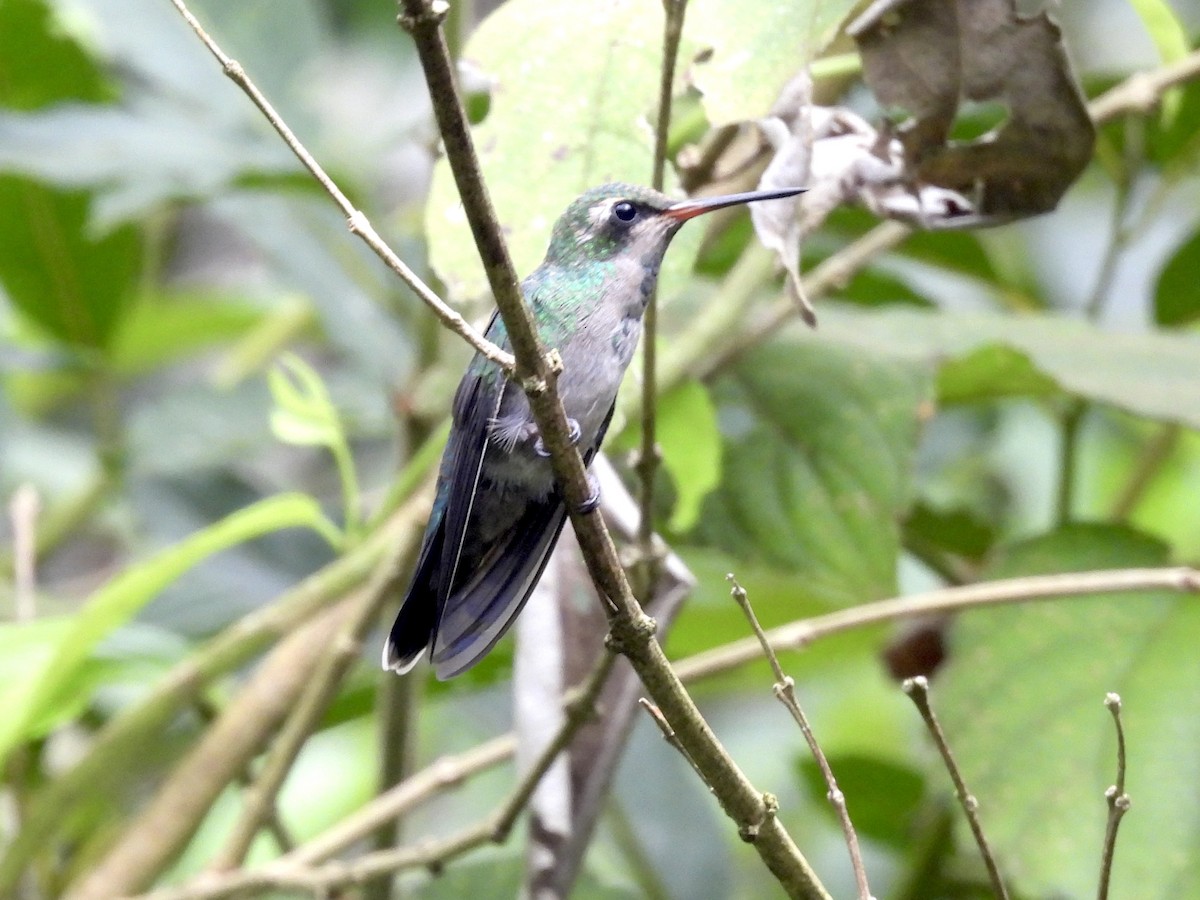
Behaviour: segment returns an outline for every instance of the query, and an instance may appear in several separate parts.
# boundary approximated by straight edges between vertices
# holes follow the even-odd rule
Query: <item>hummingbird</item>
[[[383,650],[383,668],[402,673],[413,667],[427,649],[439,680],[452,678],[479,662],[511,626],[536,585],[568,517],[564,501],[557,490],[548,457],[523,390],[490,361],[477,354],[460,382],[453,402],[451,431],[441,462],[434,503],[409,588]],[[571,434],[586,467],[599,449],[612,416],[618,389],[638,343],[643,314],[655,287],[663,257],[672,238],[689,218],[737,204],[793,197],[804,188],[747,192],[678,202],[653,189],[614,182],[589,190],[570,204],[554,226],[545,259],[521,284],[543,344],[558,349],[563,365],[557,384]],[[485,335],[498,346],[509,347],[504,321],[494,312]],[[599,492],[590,476],[591,494],[581,511],[590,512],[599,505]]]

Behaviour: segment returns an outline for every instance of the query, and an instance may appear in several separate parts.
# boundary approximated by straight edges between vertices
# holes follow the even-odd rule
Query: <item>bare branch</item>
[[[653,552],[655,479],[661,462],[661,454],[656,438],[657,388],[658,293],[657,284],[649,297],[643,319],[642,439],[637,469],[641,484],[640,502],[641,514],[638,528],[637,541],[640,553],[639,564],[635,571],[639,594],[647,594],[654,582],[657,563]],[[687,0],[664,0],[664,31],[651,186],[660,191],[664,190],[665,171],[675,72],[682,32]]]
[[[109,721],[94,739],[88,753],[76,765],[45,786],[31,807],[23,828],[7,848],[0,869],[0,893],[7,889],[68,815],[98,782],[110,779],[136,765],[144,742],[153,740],[181,709],[194,703],[213,681],[246,663],[277,639],[283,638],[365,581],[388,549],[407,540],[403,535],[415,532],[428,513],[431,491],[412,499],[360,545],[276,598],[272,603],[243,617],[175,666],[153,686],[144,698]],[[186,821],[182,808],[175,816],[175,821]]]
[[[1163,95],[1170,89],[1200,77],[1200,49],[1176,62],[1153,71],[1136,73],[1089,103],[1089,111],[1095,124],[1106,123],[1124,114],[1134,113],[1147,114],[1156,109]]]
[[[838,786],[833,771],[797,698],[794,679],[786,675],[753,609],[746,592],[731,572],[726,576],[731,585],[731,594],[745,615],[775,675],[774,694],[789,712],[800,729],[821,772],[828,789],[827,797],[834,809],[840,823],[847,846],[860,900],[871,900],[869,885],[856,833],[848,811],[845,796]]]
[[[643,697],[638,699],[638,703],[651,719],[660,731],[665,742],[676,750],[685,760],[711,794],[714,790],[702,771],[679,740],[673,729],[660,710],[650,701]]]
[[[977,607],[1095,594],[1156,590],[1169,590],[1186,593],[1200,593],[1200,570],[1184,567],[1154,569],[1124,569],[1015,578],[944,589],[874,602],[787,624],[765,632],[775,652],[801,649],[819,638],[872,624]],[[675,667],[681,678],[690,681],[708,677],[757,659],[762,652],[756,639],[747,638],[705,651],[678,662]]]
[[[313,176],[346,216],[349,230],[361,238],[392,271],[399,276],[448,328],[460,335],[480,353],[509,373],[514,365],[513,356],[488,340],[456,311],[448,305],[407,266],[377,233],[365,215],[355,207],[299,140],[238,63],[227,55],[201,25],[182,0],[170,0],[199,38],[221,65],[223,71],[252,101],[303,165]]]
[[[1110,692],[1105,699],[1105,705],[1112,715],[1116,732],[1117,744],[1117,761],[1116,782],[1106,790],[1105,795],[1108,809],[1099,883],[1097,895],[1098,900],[1108,900],[1111,873],[1115,852],[1117,833],[1122,819],[1133,803],[1125,790],[1126,764],[1126,747],[1125,736],[1121,714],[1122,706],[1120,695]]]
[[[983,832],[978,814],[979,802],[968,790],[940,725],[929,703],[928,681],[923,675],[904,680],[902,688],[916,706],[932,737],[955,786],[956,795],[963,809],[983,860],[996,895],[1001,900],[1008,900],[1008,893],[1002,879],[992,851]]]

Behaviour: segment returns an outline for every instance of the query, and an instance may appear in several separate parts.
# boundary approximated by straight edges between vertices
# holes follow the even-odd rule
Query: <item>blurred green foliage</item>
[[[325,567],[428,469],[466,353],[354,238],[257,113],[163,0],[0,0],[0,497],[29,483],[38,493],[36,590],[17,585],[12,523],[0,525],[0,689],[7,785],[19,812],[37,808],[98,729],[226,628]],[[700,583],[669,637],[668,650],[682,656],[746,635],[722,576],[736,570],[766,626],[953,580],[1200,561],[1200,178],[1200,83],[1190,82],[1156,113],[1107,125],[1094,164],[1053,215],[989,232],[918,234],[872,263],[822,306],[816,335],[790,325],[736,361],[663,397],[661,522]],[[970,613],[954,626],[934,696],[1018,896],[1084,896],[1093,888],[1113,753],[1105,691],[1126,697],[1135,805],[1119,840],[1114,894],[1155,900],[1200,895],[1197,711],[1194,599],[1128,595]],[[488,306],[436,144],[422,79],[391,2],[197,0],[194,9],[407,262],[474,313]],[[648,181],[659,7],[513,0],[451,40],[486,76],[474,88],[483,160],[523,269],[536,263],[555,215],[580,188],[614,177]],[[912,715],[877,660],[890,631],[873,627],[784,657],[861,825],[877,897],[978,897],[982,878],[962,828],[946,825],[948,785]],[[637,729],[577,892],[579,897],[668,896],[764,896],[771,888],[701,787],[649,730]],[[707,714],[755,783],[780,796],[783,818],[839,897],[851,889],[836,829],[791,724],[770,698],[768,670],[756,663],[697,688]],[[798,63],[789,29],[818,49],[846,4],[824,4],[806,19],[774,1],[753,21],[726,2],[694,2],[684,46],[719,45],[713,61],[680,67],[692,114],[717,122],[757,118]],[[373,646],[290,777],[282,802],[289,827],[303,839],[370,798],[378,685]],[[51,895],[94,856],[203,727],[185,708],[154,747],[53,813],[53,833],[34,840],[32,896]],[[1088,93],[1196,47],[1197,12],[1147,1],[1078,5],[1066,23]],[[507,725],[508,644],[466,679],[430,691],[421,715],[420,760],[472,745]],[[669,345],[700,303],[721,302],[720,282],[752,237],[742,221],[707,240],[675,245],[662,297]],[[420,896],[512,896],[523,850],[516,843],[454,864],[445,880],[405,876]],[[408,820],[411,837],[478,819],[512,779],[506,768]],[[222,842],[236,798],[224,797],[168,877],[196,872]],[[827,257],[875,224],[863,211],[845,210],[809,242],[813,258]],[[1119,58],[1072,41],[1094,29],[1138,36]],[[7,834],[0,895],[25,867]],[[207,691],[220,706],[242,683],[233,670]],[[752,73],[724,66],[737,51],[753,61]]]

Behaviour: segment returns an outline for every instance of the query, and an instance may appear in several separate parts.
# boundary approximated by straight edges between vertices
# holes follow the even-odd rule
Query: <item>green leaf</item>
[[[1200,838],[1200,819],[1193,801],[1200,789],[1197,749],[1200,744],[1200,656],[1195,653],[1195,635],[1200,632],[1200,608],[1194,599],[1158,591],[1049,601],[970,611],[961,616],[952,633],[951,663],[939,675],[933,701],[968,785],[981,804],[983,826],[1014,889],[1023,896],[1088,896],[1094,893],[1106,814],[1104,791],[1115,779],[1116,753],[1113,723],[1103,704],[1106,692],[1115,691],[1122,696],[1129,748],[1128,777],[1134,812],[1123,820],[1117,846],[1111,895],[1153,900],[1200,896],[1200,861],[1193,851]],[[1168,561],[1162,544],[1130,529],[1104,525],[1074,525],[1012,547],[988,575],[998,577],[1131,566],[1158,566]]]
[[[117,627],[131,619],[142,607],[190,568],[211,555],[270,532],[293,527],[311,527],[336,545],[338,533],[324,516],[315,500],[307,495],[285,494],[271,497],[236,512],[141,563],[129,567],[90,597],[82,609],[71,618],[49,655],[28,670],[7,699],[4,716],[0,720],[0,761],[16,746],[33,735],[47,705],[63,696],[63,688],[77,676],[95,645]]]
[[[319,376],[302,360],[293,354],[285,354],[277,365],[267,372],[267,380],[276,408],[271,410],[270,419],[272,431],[280,441],[294,445],[331,447],[344,440],[343,430],[336,410]]]
[[[31,180],[10,176],[0,176],[0,282],[17,308],[53,338],[78,348],[105,349],[129,308],[142,259],[140,233],[130,225],[99,236],[88,227],[90,200],[85,193],[55,191]]]
[[[739,558],[762,561],[780,569],[803,572],[805,589],[828,602],[843,605],[889,596],[895,592],[895,569],[899,545],[897,520],[908,507],[918,421],[929,400],[931,382],[922,369],[903,362],[876,358],[805,335],[775,340],[758,349],[714,388],[724,441],[724,476],[720,488],[705,504],[699,535]]]
[[[67,36],[63,27],[41,0],[6,0],[0,6],[0,107],[22,110],[35,109],[54,102],[68,100],[99,101],[112,98],[112,91],[99,69],[76,43]]]
[[[843,290],[838,291],[839,299],[854,302],[864,306],[882,306],[894,304],[903,304],[927,307],[933,307],[932,302],[924,296],[918,293],[902,279],[879,269],[869,268],[857,272]]]
[[[664,466],[670,473],[675,486],[676,502],[669,524],[671,531],[682,532],[694,526],[699,517],[701,502],[720,483],[721,447],[716,411],[707,390],[697,382],[689,380],[661,398],[657,411],[656,436],[662,451]]]
[[[580,4],[564,0],[510,0],[487,17],[473,33],[463,54],[494,80],[491,108],[486,120],[472,131],[480,160],[517,272],[529,273],[543,258],[553,223],[570,202],[585,189],[609,181],[648,183],[651,173],[652,130],[648,123],[657,102],[663,14],[660,4],[624,1]],[[443,158],[435,168],[426,217],[431,261],[453,297],[476,297],[486,293],[487,285],[447,162]],[[677,268],[686,257],[675,248],[666,263]],[[684,231],[699,239],[698,228]]]
[[[1037,370],[1071,394],[1094,401],[1108,403],[1141,416],[1200,427],[1200,335],[1173,333],[1122,333],[1107,331],[1077,319],[1037,314],[1014,316],[940,313],[893,307],[874,311],[828,306],[822,310],[821,335],[827,339],[872,355],[923,361],[939,370],[947,361],[970,356],[982,347],[1002,345],[1023,353]],[[1010,355],[998,355],[990,379],[977,358],[970,367],[972,393],[1004,396],[1019,362]],[[1041,391],[1048,385],[1035,378],[1031,385]],[[962,391],[965,384],[957,381],[950,386]]]
[[[991,523],[962,508],[940,509],[919,501],[904,522],[905,543],[916,542],[931,545],[971,560],[980,560],[991,550],[996,537],[995,528]]]
[[[345,529],[351,542],[358,538],[361,522],[360,495],[356,470],[342,421],[320,376],[298,356],[289,353],[282,356],[278,365],[268,371],[268,384],[276,404],[270,415],[271,429],[280,441],[297,445],[327,447],[334,459],[342,485]]]
[[[1159,274],[1155,287],[1154,304],[1155,321],[1160,325],[1167,326],[1185,325],[1200,318],[1200,231],[1196,233],[1176,249]]]
[[[79,348],[104,349],[128,304],[132,280],[140,266],[140,238],[133,228],[117,229],[103,236],[87,230],[91,201],[88,194],[56,191],[36,180],[5,174],[0,177],[0,283],[18,309],[53,338]],[[113,94],[99,70],[48,11],[45,4],[31,0],[9,0],[0,6],[0,106],[12,110],[34,110],[63,100],[102,101]],[[0,114],[0,147],[9,148],[11,123],[22,116]],[[85,146],[92,156],[105,156],[76,135],[62,136],[60,145]]]
[[[946,404],[977,402],[1005,397],[1024,396],[1042,397],[1058,392],[1058,385],[1053,379],[1040,372],[1026,354],[1002,344],[987,344],[973,349],[963,356],[945,361],[938,372],[937,380],[939,401]]]
[[[830,42],[842,20],[854,5],[850,0],[838,0],[800,4],[775,0],[756,3],[751,10],[737,0],[694,0],[687,8],[684,35],[698,47],[712,51],[693,66],[692,79],[703,95],[703,104],[714,127],[766,116],[786,83]]]

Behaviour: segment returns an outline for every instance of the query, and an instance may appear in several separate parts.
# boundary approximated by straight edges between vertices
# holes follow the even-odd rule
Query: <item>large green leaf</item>
[[[6,173],[0,175],[0,283],[16,307],[54,338],[78,347],[97,348],[105,346],[127,303],[132,278],[140,263],[139,240],[134,229],[121,229],[102,236],[87,231],[90,200],[86,194],[58,192],[39,182]],[[25,111],[68,100],[96,102],[112,94],[98,69],[76,43],[66,36],[43,3],[32,0],[12,0],[0,5],[0,109]],[[0,115],[0,147],[9,147],[8,125],[15,114],[3,111]],[[77,135],[61,135],[60,145],[81,146]],[[89,144],[85,150],[93,156],[105,155]]]
[[[1103,330],[1083,321],[1048,315],[1001,316],[997,315],[963,315],[896,308],[862,311],[830,306],[821,311],[822,337],[875,354],[927,361],[930,365],[943,366],[947,360],[971,359],[962,370],[969,380],[955,386],[955,391],[978,396],[1012,393],[1013,378],[1019,376],[1033,394],[1044,393],[1048,385],[1035,372],[1052,378],[1063,390],[1087,399],[1113,404],[1138,415],[1200,427],[1200,335],[1172,333],[1122,333]],[[1026,356],[1036,372],[1012,354],[981,350],[997,345],[1011,348]],[[990,378],[983,366],[990,359],[994,364]]]
[[[612,180],[648,184],[651,172],[652,129],[649,123],[657,102],[663,16],[660,4],[629,0],[577,3],[562,0],[511,0],[492,13],[473,34],[463,54],[492,81],[492,99],[488,116],[473,132],[481,163],[517,271],[524,276],[542,260],[552,225],[570,201],[587,188]],[[426,216],[432,262],[454,297],[475,297],[484,293],[487,285],[447,162],[443,160],[436,166]],[[667,266],[677,266],[691,258],[676,247],[668,257]],[[698,229],[686,229],[683,235],[698,237]]]
[[[138,230],[129,225],[100,236],[88,229],[90,198],[84,193],[55,191],[34,181],[11,176],[0,176],[0,283],[18,309],[55,339],[79,348],[105,349],[131,303],[134,280],[141,266],[141,239]]]
[[[234,513],[142,563],[131,566],[99,590],[59,633],[51,626],[40,626],[49,642],[42,657],[15,683],[6,685],[4,701],[5,714],[0,720],[0,760],[4,760],[13,748],[35,732],[31,731],[44,720],[44,707],[62,698],[64,686],[70,684],[94,647],[101,639],[133,616],[160,591],[193,566],[213,554],[259,536],[287,527],[310,527],[336,541],[336,530],[325,518],[315,500],[303,494],[286,494],[268,498]]]
[[[716,384],[715,391],[724,439],[724,475],[720,490],[706,501],[700,534],[736,556],[803,573],[805,591],[828,602],[846,604],[893,595],[898,544],[897,520],[910,503],[911,469],[919,418],[933,388],[922,367],[899,361],[874,358],[820,339],[778,339],[756,349],[733,373]]]
[[[0,6],[0,107],[29,110],[62,100],[100,101],[112,97],[111,88],[98,68],[76,42],[66,35],[65,30],[41,0],[6,0]]]
[[[1112,896],[1156,900],[1200,896],[1200,861],[1194,851],[1200,838],[1200,814],[1194,801],[1200,789],[1200,659],[1194,644],[1200,629],[1200,607],[1193,598],[1147,593],[1072,599],[974,611],[962,615],[954,629],[950,664],[939,676],[934,700],[969,787],[980,801],[983,825],[1012,884],[1021,895],[1082,897],[1094,895],[1106,814],[1104,792],[1115,778],[1116,754],[1113,724],[1102,703],[1108,690],[1121,694],[1129,743],[1128,783],[1134,806],[1122,824],[1116,852]],[[996,577],[1126,566],[1155,566],[1167,562],[1162,544],[1121,527],[1075,525],[1015,546],[989,574]]]

